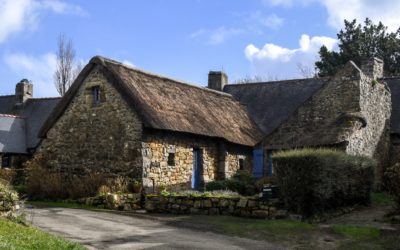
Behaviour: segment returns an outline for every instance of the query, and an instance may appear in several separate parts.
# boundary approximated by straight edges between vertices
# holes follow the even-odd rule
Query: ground
[[[101,249],[231,249],[389,249],[400,249],[400,234],[399,225],[392,225],[385,216],[391,209],[391,205],[373,205],[369,207],[359,207],[350,213],[319,223],[311,224],[293,220],[264,220],[225,216],[175,215],[125,213],[119,214],[115,212],[95,211],[56,207],[27,209],[28,221],[45,230],[78,242],[90,248]]]
[[[214,233],[207,230],[204,231],[192,230],[185,227],[176,227],[168,225],[168,223],[155,219],[144,218],[140,216],[129,216],[103,212],[85,210],[81,209],[57,208],[32,208],[26,210],[27,216],[27,220],[35,226],[48,232],[54,233],[81,244],[91,249],[217,249],[221,250],[226,249],[284,249],[278,244],[265,241],[260,241],[252,239],[248,239]]]

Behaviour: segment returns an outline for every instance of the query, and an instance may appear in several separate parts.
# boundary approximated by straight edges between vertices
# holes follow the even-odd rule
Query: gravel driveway
[[[238,249],[282,249],[271,243],[217,234],[211,232],[194,230],[169,226],[160,221],[143,218],[139,216],[125,216],[112,213],[91,211],[78,209],[56,208],[30,208],[26,210],[27,220],[37,227],[45,231],[60,235],[66,238],[80,243],[90,249],[220,249],[218,250],[227,249],[231,250]]]

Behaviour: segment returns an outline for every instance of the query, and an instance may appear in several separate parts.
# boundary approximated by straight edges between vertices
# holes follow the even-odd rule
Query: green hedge
[[[259,190],[257,189],[256,182],[255,178],[249,172],[245,171],[240,171],[236,173],[230,178],[225,180],[222,180],[214,181],[207,183],[206,184],[206,190],[208,191],[223,190],[228,190],[239,193],[241,195],[250,196],[256,194]]]
[[[352,156],[339,151],[327,149],[299,149],[297,150],[282,151],[273,154],[274,167],[278,183],[281,189],[281,195],[288,210],[307,216],[333,209],[340,207],[358,204],[370,204],[370,194],[373,182],[373,174],[376,162],[370,158],[359,156]]]

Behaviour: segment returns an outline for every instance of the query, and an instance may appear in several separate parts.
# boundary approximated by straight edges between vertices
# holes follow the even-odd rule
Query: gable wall
[[[113,86],[108,81],[101,71],[96,66],[84,81],[77,93],[63,114],[47,133],[47,138],[43,140],[38,152],[43,154],[47,157],[50,166],[60,170],[80,174],[84,174],[90,172],[98,172],[107,173],[112,176],[117,174],[121,174],[127,177],[134,178],[141,178],[142,174],[141,144],[142,130],[142,122],[136,113],[131,109]],[[100,86],[102,102],[98,105],[93,105],[90,87]]]

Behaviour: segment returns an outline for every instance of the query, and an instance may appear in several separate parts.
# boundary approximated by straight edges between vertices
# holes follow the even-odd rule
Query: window
[[[169,153],[168,156],[168,166],[175,166],[175,153]]]
[[[94,86],[96,87],[92,87],[92,94],[93,100],[93,104],[98,105],[100,102],[100,87],[98,86]]]
[[[239,170],[244,170],[244,160],[245,159],[241,158],[239,160]]]
[[[4,155],[2,156],[1,167],[6,168],[10,167],[11,163],[11,157],[8,155]]]

